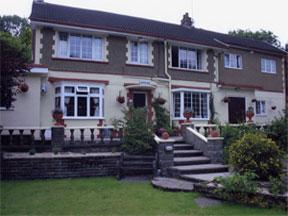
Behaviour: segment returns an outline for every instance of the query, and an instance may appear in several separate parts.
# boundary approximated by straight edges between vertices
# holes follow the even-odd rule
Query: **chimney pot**
[[[181,21],[181,26],[188,28],[190,28],[194,27],[194,24],[193,26],[194,22],[192,18],[191,18],[187,12],[183,15],[183,17]]]

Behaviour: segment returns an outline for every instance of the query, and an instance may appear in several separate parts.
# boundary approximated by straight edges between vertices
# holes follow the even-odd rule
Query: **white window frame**
[[[266,116],[267,114],[267,110],[266,101],[264,100],[257,100],[255,103],[254,109],[255,111],[256,116]],[[257,103],[259,103],[260,113],[257,113],[257,108],[256,110]],[[262,112],[263,108],[262,105],[263,107],[263,101],[264,103],[264,112]]]
[[[62,31],[58,32],[57,33],[58,40],[57,45],[57,57],[62,58],[64,58],[74,60],[93,61],[99,62],[103,62],[107,61],[105,59],[106,39],[103,37],[93,35],[89,34],[80,34],[76,33],[64,32],[63,33],[66,33],[68,38],[67,41],[67,53],[65,57],[65,55],[61,55],[60,46],[61,41],[60,40],[60,34]],[[74,34],[79,35],[80,39],[80,57],[70,57],[70,41],[71,35],[76,35]],[[85,37],[91,37],[92,39],[92,58],[83,58],[82,55],[82,44],[83,46],[82,38]],[[98,40],[99,38],[102,42],[101,53],[101,58],[96,58],[96,48],[97,48],[96,44],[96,40]]]
[[[261,58],[261,72],[266,73],[272,74],[276,74],[277,70],[276,60],[264,58]]]
[[[224,67],[226,68],[235,69],[239,69],[239,70],[243,69],[243,59],[241,54],[229,53],[224,53]],[[236,60],[237,61],[237,57],[239,57],[240,61],[239,63],[239,67],[237,67],[237,63],[236,61],[236,67],[233,66],[233,62],[232,61],[234,57]],[[226,60],[226,55],[228,55],[228,64],[226,64],[225,58]]]
[[[170,48],[170,67],[173,68],[184,70],[193,71],[205,72],[208,70],[204,70],[204,65],[203,58],[204,50],[188,47],[181,46],[175,45],[171,45]],[[177,47],[178,49],[178,67],[173,66],[172,63],[172,47]],[[181,67],[180,49],[186,51],[186,67]],[[188,59],[189,54],[188,56],[189,51],[194,52],[195,54],[195,59]],[[189,68],[189,62],[193,62],[194,60],[196,64],[195,63],[196,68]],[[201,58],[201,62],[198,62],[198,52],[200,52]]]
[[[211,91],[207,90],[201,90],[185,88],[178,88],[180,89],[175,89],[170,92],[172,92],[171,97],[172,105],[173,111],[172,109],[173,116],[173,120],[183,120],[187,119],[183,116],[184,110],[184,94],[185,92],[198,93],[202,93],[207,94],[207,118],[191,118],[194,120],[205,120],[203,121],[209,120],[210,116],[210,112],[209,105],[210,95]],[[173,94],[176,93],[180,93],[180,117],[175,117],[174,109],[174,105]],[[199,106],[201,107],[201,100],[200,98]],[[193,101],[190,102],[193,103]],[[201,113],[201,108],[200,111]]]
[[[104,85],[100,84],[86,84],[80,83],[64,82],[60,82],[55,85],[54,91],[54,98],[59,97],[60,97],[60,107],[61,109],[64,113],[64,119],[104,119]],[[78,116],[78,106],[77,108],[78,101],[78,97],[86,97],[87,99],[87,115],[85,116]],[[74,97],[74,116],[66,116],[66,113],[64,112],[65,108],[65,97]],[[90,116],[90,98],[92,98],[95,97],[99,98],[99,116]],[[77,95],[76,91],[78,87],[87,87],[87,91],[88,91],[87,95]],[[64,91],[65,87],[74,87],[74,93],[67,93]],[[90,93],[90,88],[99,88],[99,93]],[[60,93],[56,94],[55,91],[56,87],[60,87]],[[54,101],[54,108],[55,106],[55,99]],[[81,91],[79,92],[85,92],[83,91],[79,90]]]
[[[129,59],[128,63],[130,64],[141,65],[148,66],[146,65],[151,65],[151,47],[151,42],[144,40],[145,41],[130,40],[128,44],[129,54]],[[141,62],[141,45],[142,43],[146,43],[147,45],[147,63],[145,63]],[[132,43],[137,43],[137,61],[132,61]]]

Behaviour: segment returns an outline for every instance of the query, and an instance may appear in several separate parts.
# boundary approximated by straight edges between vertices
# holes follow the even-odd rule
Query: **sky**
[[[77,7],[92,9],[145,18],[157,20],[172,23],[179,24],[184,13],[187,12],[193,17],[195,23],[195,27],[219,32],[226,33],[230,30],[241,29],[249,29],[253,31],[262,29],[271,31],[278,36],[282,46],[288,42],[288,0],[200,0],[43,0],[46,2]],[[33,0],[0,0],[0,15],[18,15],[22,17],[29,17]]]

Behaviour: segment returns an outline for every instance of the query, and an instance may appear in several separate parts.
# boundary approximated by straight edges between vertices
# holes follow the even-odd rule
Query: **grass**
[[[164,215],[168,216],[179,215],[227,215],[232,216],[237,215],[262,215],[260,216],[269,215],[286,215],[285,212],[278,209],[266,209],[254,208],[241,205],[224,203],[219,206],[213,207],[200,208],[196,205],[194,200],[199,196],[197,193],[167,192],[155,189],[147,182],[143,183],[120,182],[112,178],[87,178],[85,179],[40,180],[28,181],[7,181],[1,182],[1,192],[0,215],[126,215]]]

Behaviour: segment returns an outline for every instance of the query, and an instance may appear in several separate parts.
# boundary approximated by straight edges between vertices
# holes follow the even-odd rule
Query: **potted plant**
[[[58,126],[62,125],[63,126],[64,126],[63,113],[64,112],[60,109],[54,109],[52,112],[52,116],[55,121],[55,125]]]
[[[254,115],[254,110],[252,106],[249,106],[247,111],[246,112],[246,116],[248,119],[247,123],[248,122],[251,122],[249,123],[253,122],[252,118]]]
[[[183,115],[186,119],[188,122],[191,117],[192,117],[193,113],[192,109],[186,108],[183,114]]]
[[[26,93],[29,89],[29,87],[27,83],[23,82],[21,82],[18,87],[19,88],[21,92]]]
[[[220,137],[220,133],[218,129],[213,127],[209,129],[209,135],[212,137]]]
[[[230,102],[230,98],[226,96],[223,98],[223,102],[225,103],[229,103]]]
[[[163,132],[161,136],[163,140],[164,139],[167,140],[170,136],[168,132],[166,131],[164,132]]]
[[[121,104],[125,103],[125,97],[123,96],[121,96],[121,92],[120,90],[119,95],[116,100]]]

